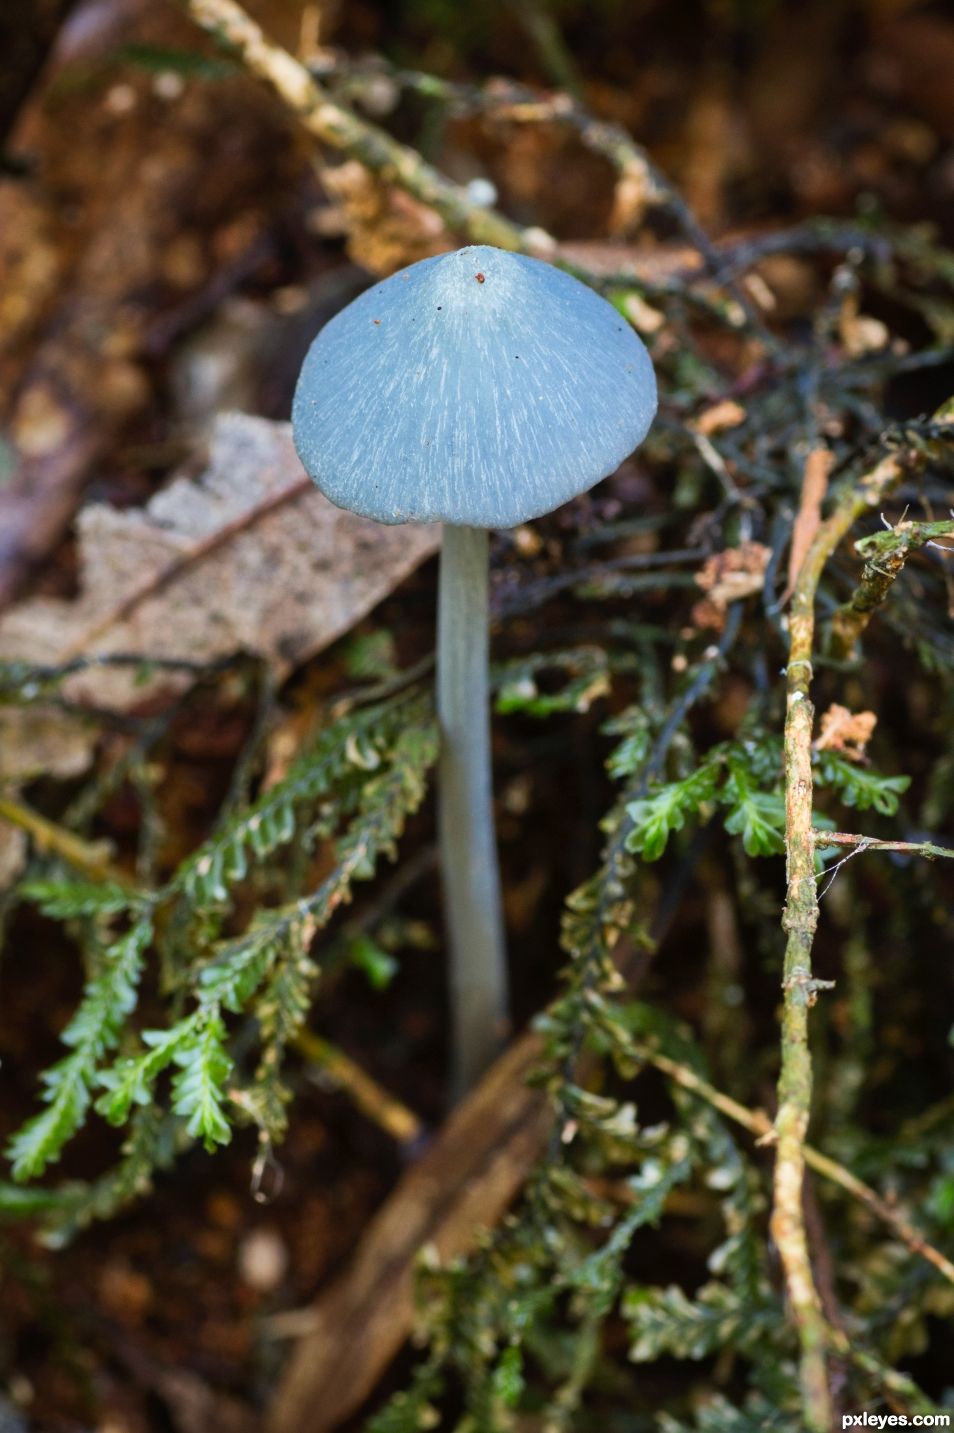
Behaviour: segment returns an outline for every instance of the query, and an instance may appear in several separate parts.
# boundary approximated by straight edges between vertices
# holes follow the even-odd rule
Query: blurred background
[[[886,373],[884,409],[865,408],[870,392],[853,389],[844,434],[862,444],[887,420],[928,412],[954,388],[954,261],[934,246],[954,238],[954,13],[942,2],[841,0],[584,0],[249,1],[249,12],[339,98],[518,224],[547,231],[593,273],[631,271],[664,298],[699,270],[698,225],[726,255],[757,246],[744,291],[783,343],[809,346],[832,302],[825,220],[840,251],[871,251],[880,229],[905,236],[905,292],[884,282],[831,324],[843,349],[860,357],[896,340],[907,353],[932,345],[931,363]],[[281,105],[169,0],[3,0],[0,20],[0,606],[12,615],[0,636],[4,656],[28,657],[43,634],[36,601],[73,601],[83,589],[75,516],[90,502],[124,513],[145,504],[176,472],[199,473],[217,414],[232,409],[284,421],[302,357],[317,328],[376,276],[458,243],[431,209],[374,181],[348,154],[319,153]],[[403,1165],[404,1154],[327,1086],[302,1079],[284,1164],[285,1199],[263,1207],[249,1197],[249,1141],[211,1160],[195,1150],[147,1201],[52,1253],[20,1228],[4,1233],[0,1361],[7,1379],[0,1428],[113,1433],[257,1429],[286,1349],[265,1327],[270,1316],[303,1303],[339,1268]],[[589,715],[547,736],[516,726],[497,739],[508,914],[525,956],[515,978],[521,1020],[551,996],[561,900],[595,865],[607,789]],[[386,1036],[363,971],[333,988],[322,1020],[432,1123],[442,1111],[443,1012],[426,973],[438,926],[426,830],[412,828],[422,881],[395,940],[412,950],[410,981],[389,996]],[[170,870],[201,839],[260,711],[254,685],[231,679],[174,721],[167,736],[160,867]],[[10,947],[28,961],[8,988],[4,1064],[9,1128],[31,1111],[36,1071],[51,1060],[81,981],[63,931],[20,911]],[[898,1103],[879,1134],[946,1092],[946,1031],[917,1024],[951,997],[945,974],[933,969],[925,991],[883,995],[888,1042],[871,1063]],[[513,562],[544,583],[567,556],[584,561],[594,530],[652,490],[638,462],[572,513],[497,547],[503,592]],[[5,780],[19,783],[37,807],[57,815],[80,790],[92,758],[61,734],[35,725],[8,736]],[[703,1023],[701,946],[720,939],[726,867],[711,866],[680,927],[693,955],[666,976],[674,1009]],[[903,699],[889,653],[874,675],[907,770],[924,770],[948,740],[933,727],[931,755],[911,753],[932,723],[934,687],[914,680]],[[902,918],[883,891],[897,875],[883,866],[866,890],[865,916],[895,951],[947,921],[936,889]],[[433,603],[433,563],[387,600],[378,617],[409,661],[427,651]],[[679,195],[677,203],[647,203],[646,173],[626,184],[591,129],[601,121],[627,130]],[[938,1299],[902,1350],[938,1395],[949,1380],[948,1305]],[[750,969],[749,1008],[764,1042],[750,1069],[753,1101],[766,1095],[773,1066],[775,979],[767,958]],[[120,783],[86,831],[133,860],[143,817],[137,794]],[[661,1278],[694,1277],[704,1262],[690,1199],[684,1228],[646,1258]],[[754,686],[730,677],[710,720],[715,737],[737,729]],[[331,662],[301,679],[308,701],[359,671],[337,647]],[[713,330],[705,353],[747,383],[757,364]],[[136,734],[119,720],[103,731],[93,765],[108,772]],[[65,1173],[87,1176],[113,1149],[103,1133],[90,1135]],[[0,844],[0,876],[12,881],[25,861],[21,832]],[[282,731],[294,745],[304,703],[291,695]],[[628,311],[647,337],[662,323],[653,305]],[[664,1400],[680,1378],[665,1364],[649,1397]],[[544,838],[536,859],[522,822],[530,805]],[[553,96],[567,95],[590,116],[585,134]],[[779,871],[759,917],[776,931]],[[740,1018],[730,1048],[744,1065],[749,1028]],[[683,421],[702,399],[677,403],[668,419]],[[125,712],[144,722],[156,714],[148,701]],[[650,616],[671,622],[663,593]],[[670,347],[662,357],[692,387]]]

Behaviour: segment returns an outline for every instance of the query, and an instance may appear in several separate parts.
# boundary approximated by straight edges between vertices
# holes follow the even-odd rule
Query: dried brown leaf
[[[709,436],[737,426],[746,419],[746,410],[738,403],[732,400],[723,400],[704,410],[691,424],[693,429],[704,436]]]
[[[871,711],[854,712],[834,702],[821,717],[819,735],[813,744],[816,750],[827,749],[837,751],[853,762],[865,760],[865,750],[877,723],[877,715]]]
[[[384,185],[360,163],[349,160],[342,164],[324,168],[322,176],[323,186],[335,202],[335,218],[346,236],[349,256],[358,264],[378,275],[387,275],[406,265],[451,248],[452,241],[440,217],[404,191]],[[322,222],[327,230],[327,218]]]
[[[706,611],[711,618],[713,607],[724,609],[731,602],[761,590],[764,583],[764,576],[772,550],[758,542],[745,542],[737,546],[711,556],[696,575],[695,582],[707,595]],[[705,625],[714,625],[710,619]]]
[[[91,739],[89,728],[78,718],[53,708],[30,706],[0,707],[0,784],[24,783],[45,775],[68,779],[81,774],[86,769]]]
[[[279,678],[352,627],[440,544],[438,525],[388,527],[337,509],[317,491],[302,471],[287,425],[235,414],[221,417],[213,434],[208,469],[198,480],[179,477],[141,509],[118,511],[106,506],[89,506],[79,517],[81,592],[75,601],[36,599],[11,610],[0,622],[0,658],[57,664],[79,655],[127,653],[203,664],[241,650],[265,658]],[[181,688],[188,680],[158,673],[144,684],[127,670],[93,666],[68,679],[66,690],[73,699],[124,710],[159,688]]]
[[[720,633],[724,630],[726,618],[726,606],[706,596],[694,605],[690,614],[691,625],[698,630],[712,630]]]

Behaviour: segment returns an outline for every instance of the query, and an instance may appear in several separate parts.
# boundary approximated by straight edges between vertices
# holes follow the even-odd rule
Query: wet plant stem
[[[783,969],[783,1001],[773,1206],[771,1228],[783,1265],[789,1301],[800,1341],[800,1376],[805,1426],[809,1433],[829,1433],[833,1419],[826,1361],[828,1333],[813,1274],[803,1212],[803,1185],[806,1160],[805,1147],[812,1099],[812,1068],[807,1019],[821,987],[812,974],[812,949],[818,918],[818,895],[814,864],[812,765],[813,706],[810,695],[815,637],[815,601],[825,565],[860,516],[874,509],[927,455],[923,449],[897,451],[885,457],[856,484],[843,489],[829,517],[819,527],[797,574],[790,607],[784,739],[786,818],[787,889],[782,924],[787,936]]]
[[[482,529],[445,525],[440,562],[437,657],[437,705],[441,736],[439,770],[438,821],[448,941],[453,1042],[453,1094],[459,1096],[472,1086],[496,1053],[506,1029],[508,1004],[501,894],[493,815],[488,672],[488,533]]]

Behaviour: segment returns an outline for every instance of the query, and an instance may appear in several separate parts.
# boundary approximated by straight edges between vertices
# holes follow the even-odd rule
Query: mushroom
[[[438,821],[449,945],[456,1090],[468,1089],[492,1057],[506,1029],[508,1001],[500,883],[493,822],[488,691],[488,528],[509,528],[551,511],[608,475],[643,440],[656,411],[656,387],[652,364],[643,343],[612,306],[576,279],[546,263],[492,247],[473,246],[418,262],[364,292],[320,330],[304,362],[293,403],[293,436],[305,469],[332,503],[384,523],[443,522],[439,578],[437,645],[437,706],[441,732]]]

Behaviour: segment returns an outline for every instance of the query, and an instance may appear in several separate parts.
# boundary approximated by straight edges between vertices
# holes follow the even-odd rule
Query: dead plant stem
[[[387,132],[339,104],[299,60],[267,37],[260,27],[235,0],[179,0],[185,10],[203,30],[237,54],[251,72],[270,85],[303,126],[315,138],[328,148],[349,154],[385,183],[396,185],[438,213],[450,230],[465,235],[474,242],[547,255],[555,250],[555,242],[543,230],[523,229],[492,210],[473,203],[464,187],[454,183],[423,159],[417,151],[396,141]]]
[[[909,1250],[930,1262],[945,1279],[954,1285],[954,1263],[942,1252],[928,1242],[917,1228],[908,1221],[898,1207],[888,1203],[871,1187],[838,1162],[809,1145],[804,1146],[804,1158],[807,1165],[856,1199],[891,1229]],[[638,1052],[651,1064],[683,1088],[698,1096],[735,1123],[743,1127],[760,1140],[774,1139],[774,1126],[765,1111],[747,1107],[719,1090],[695,1072],[692,1068],[650,1048],[644,1048]]]
[[[812,1067],[807,1021],[820,987],[812,976],[812,952],[818,914],[813,817],[812,748],[814,710],[810,695],[813,670],[816,595],[825,566],[857,519],[878,506],[896,485],[927,457],[926,449],[901,449],[884,457],[856,484],[843,489],[829,517],[820,525],[797,574],[790,608],[784,739],[786,818],[787,889],[782,924],[787,936],[784,956],[781,1055],[775,1135],[777,1140],[771,1230],[782,1261],[789,1301],[800,1342],[800,1376],[804,1417],[808,1433],[828,1433],[833,1425],[826,1356],[830,1341],[813,1274],[803,1211],[803,1186],[812,1093]]]

